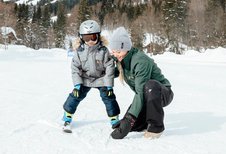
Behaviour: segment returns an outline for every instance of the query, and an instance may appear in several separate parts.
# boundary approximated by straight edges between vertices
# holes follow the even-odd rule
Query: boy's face
[[[127,54],[128,51],[116,50],[112,50],[112,52],[113,56],[117,58],[120,63],[123,59],[124,59]]]
[[[94,41],[91,41],[91,40],[87,42],[84,43],[91,47],[92,46],[96,45],[97,41],[98,40]]]
[[[82,35],[82,38],[87,45],[89,46],[93,46],[97,43],[98,39],[98,34],[84,34],[86,35]]]

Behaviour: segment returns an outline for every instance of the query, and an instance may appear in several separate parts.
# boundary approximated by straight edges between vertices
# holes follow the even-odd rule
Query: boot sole
[[[157,139],[161,136],[163,132],[159,133],[147,132],[147,130],[144,134],[144,138],[151,139]]]

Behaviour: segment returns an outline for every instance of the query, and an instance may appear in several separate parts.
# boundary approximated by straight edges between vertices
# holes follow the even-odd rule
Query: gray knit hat
[[[110,40],[109,48],[113,50],[118,50],[129,51],[131,49],[132,45],[132,43],[130,37],[128,33],[124,27],[120,27],[118,28],[114,31]]]

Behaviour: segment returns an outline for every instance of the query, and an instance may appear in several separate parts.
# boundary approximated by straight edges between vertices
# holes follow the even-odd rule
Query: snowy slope
[[[33,5],[37,5],[37,3],[41,0],[17,0],[16,2],[18,5],[21,4]]]
[[[124,140],[113,140],[108,136],[112,131],[109,124],[109,121],[97,90],[93,89],[79,106],[74,119],[73,126],[73,134],[64,134],[60,129],[59,124],[63,113],[62,106],[68,94],[72,89],[72,82],[70,72],[70,64],[71,58],[67,56],[66,51],[59,49],[46,49],[34,50],[21,46],[10,46],[6,51],[0,44],[0,138],[0,154],[100,154],[165,154],[226,154],[226,94],[226,49],[220,48],[213,50],[208,50],[204,53],[198,53],[194,51],[189,51],[184,55],[175,55],[171,53],[167,53],[153,57],[160,67],[165,75],[172,82],[175,97],[171,105],[165,108],[165,121],[166,129],[162,137],[156,140],[150,140],[143,138],[143,133],[130,133]],[[133,93],[127,86],[123,86],[116,78],[115,83],[115,92],[121,108],[121,117],[122,117],[133,98]]]

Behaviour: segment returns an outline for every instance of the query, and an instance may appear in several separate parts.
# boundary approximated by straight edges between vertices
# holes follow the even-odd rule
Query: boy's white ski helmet
[[[79,29],[79,33],[80,35],[87,34],[100,33],[101,31],[100,32],[100,27],[98,23],[96,21],[92,20],[87,20],[83,22],[82,22]]]

